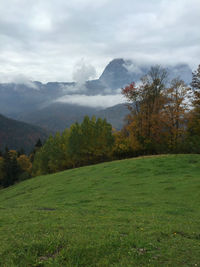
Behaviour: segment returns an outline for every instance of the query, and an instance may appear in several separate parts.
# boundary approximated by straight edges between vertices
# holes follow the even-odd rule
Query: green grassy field
[[[34,178],[0,191],[0,266],[123,266],[200,266],[200,155],[171,155],[131,159],[100,164],[66,171],[51,175]]]

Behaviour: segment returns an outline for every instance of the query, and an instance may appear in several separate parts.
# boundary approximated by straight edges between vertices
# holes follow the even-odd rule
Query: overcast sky
[[[99,76],[110,60],[121,57],[133,59],[136,63],[166,63],[170,64],[182,62],[187,62],[194,70],[200,62],[200,0],[94,0],[0,0],[0,81],[19,76],[44,82],[51,81],[69,81],[76,80],[78,69],[82,70],[86,67],[89,71],[85,71],[85,79],[90,79]]]

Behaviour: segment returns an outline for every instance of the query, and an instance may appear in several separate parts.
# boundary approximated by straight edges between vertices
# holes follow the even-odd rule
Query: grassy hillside
[[[17,185],[0,191],[0,266],[122,266],[200,266],[200,155],[173,155],[165,156],[151,157],[123,160],[70,170],[56,174],[33,178]]]

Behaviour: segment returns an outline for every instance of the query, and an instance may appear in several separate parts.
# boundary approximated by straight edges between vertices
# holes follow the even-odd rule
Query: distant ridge
[[[39,138],[42,140],[46,139],[48,135],[48,133],[44,130],[36,126],[35,126],[22,122],[8,118],[0,114],[0,149],[3,151],[6,145],[9,149],[18,149],[23,148],[26,152],[30,152],[33,148],[36,142]]]
[[[97,107],[90,107],[86,105],[71,104],[57,101],[56,100],[78,94],[79,96],[84,95],[89,96],[108,95],[110,99],[113,95],[120,94],[120,89],[134,81],[137,83],[141,77],[148,73],[151,66],[147,64],[140,65],[130,60],[126,60],[122,58],[116,58],[109,62],[102,73],[99,79],[87,81],[82,85],[78,85],[74,82],[51,82],[44,84],[40,82],[30,82],[23,84],[7,83],[9,84],[0,84],[0,113],[12,118],[29,123],[33,123],[38,126],[43,127],[51,131],[61,131],[76,121],[81,121],[85,115],[94,115],[107,118],[109,122],[113,124],[113,127],[118,129],[123,126],[123,115],[128,113],[126,109],[120,105],[114,106],[100,111]],[[187,64],[178,64],[173,66],[166,66],[169,73],[169,80],[178,76],[178,77],[185,81],[186,84],[190,84],[192,77],[192,71]]]

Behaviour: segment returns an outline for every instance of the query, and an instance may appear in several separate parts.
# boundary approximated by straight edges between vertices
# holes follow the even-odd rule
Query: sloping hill
[[[107,121],[117,130],[121,130],[126,123],[125,119],[130,112],[130,110],[128,110],[128,108],[127,104],[120,104],[101,110],[97,111],[95,115],[96,115],[97,119],[99,117],[103,119],[106,118]]]
[[[70,127],[73,123],[78,122],[82,122],[83,118],[87,115],[91,116],[91,115],[95,114],[96,110],[97,109],[93,108],[82,106],[70,104],[56,103],[54,103],[42,109],[29,113],[24,113],[19,116],[19,119],[28,123],[30,121],[36,125],[54,133],[58,131],[62,131],[65,129]]]
[[[119,130],[123,127],[124,123],[124,119],[126,115],[130,112],[125,104],[120,104],[106,109],[98,110],[94,108],[64,103],[54,103],[44,108],[31,113],[25,113],[20,115],[19,118],[22,121],[27,122],[27,123],[31,121],[33,124],[46,129],[54,133],[58,131],[62,131],[65,129],[70,127],[73,123],[77,122],[81,123],[86,115],[92,117],[93,115],[98,118],[102,118],[102,119],[106,118],[108,122],[112,124],[115,129]]]
[[[45,176],[34,178],[0,191],[0,229],[1,233],[0,252],[0,266],[199,266],[200,260],[200,230],[199,226],[200,216],[200,155],[175,155],[140,158],[118,161],[80,168]]]
[[[9,149],[19,149],[24,147],[25,151],[29,151],[33,148],[35,144],[38,139],[44,140],[48,136],[46,131],[36,126],[35,126],[22,122],[5,117],[0,114],[0,149],[4,149],[6,145],[7,145]]]

